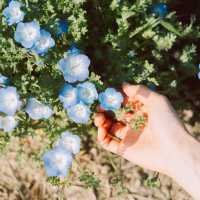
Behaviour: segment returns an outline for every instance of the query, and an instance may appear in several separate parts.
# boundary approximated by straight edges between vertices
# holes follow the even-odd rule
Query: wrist
[[[167,174],[171,177],[189,193],[196,199],[200,199],[200,192],[199,188],[200,184],[200,144],[191,136],[185,132],[180,140],[177,145],[177,148],[173,155],[173,161],[170,166]]]

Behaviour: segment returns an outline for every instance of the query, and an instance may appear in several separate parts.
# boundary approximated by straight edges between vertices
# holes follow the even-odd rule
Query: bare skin
[[[200,144],[188,134],[171,105],[167,98],[146,88],[146,87],[140,85],[134,86],[136,85],[123,84],[123,91],[128,99],[129,101],[138,100],[143,103],[148,115],[148,121],[147,125],[142,132],[136,132],[131,129],[128,124],[123,125],[117,122],[113,122],[106,116],[104,112],[97,113],[95,117],[95,124],[98,128],[98,140],[104,149],[121,156],[133,163],[145,168],[163,173],[171,177],[176,181],[197,200],[200,200]],[[110,131],[122,140],[118,141],[110,137]]]

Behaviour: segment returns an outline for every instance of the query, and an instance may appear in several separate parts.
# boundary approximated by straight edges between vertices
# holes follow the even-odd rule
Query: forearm
[[[199,143],[189,135],[185,134],[185,135],[182,141],[183,141],[178,150],[179,153],[174,157],[175,159],[170,170],[168,175],[170,176],[190,194],[194,199],[199,200],[200,198],[200,143]]]

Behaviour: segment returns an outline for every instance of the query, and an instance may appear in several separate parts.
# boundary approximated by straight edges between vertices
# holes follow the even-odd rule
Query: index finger
[[[94,123],[96,127],[100,127],[104,124],[106,120],[106,115],[105,117],[104,113],[96,113],[94,119]]]

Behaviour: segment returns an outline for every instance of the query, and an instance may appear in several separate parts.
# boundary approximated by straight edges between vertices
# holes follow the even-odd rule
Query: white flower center
[[[61,169],[65,168],[66,164],[66,159],[64,155],[62,154],[56,154],[54,158],[54,161],[53,161],[58,168],[58,169],[63,170]]]
[[[85,112],[85,108],[81,105],[77,105],[76,108],[76,115],[82,117],[84,117],[86,110]]]
[[[47,106],[42,106],[41,110],[43,111],[41,111],[42,113],[42,114],[46,115],[48,113],[49,109]]]
[[[73,76],[73,75],[80,74],[81,70],[82,70],[80,66],[78,65],[72,64],[72,62],[69,66],[70,70],[69,69],[69,74]]]
[[[73,76],[79,74],[80,74],[83,69],[82,63],[81,63],[79,58],[76,56],[71,56],[67,59],[70,59],[68,60],[69,64],[69,74]]]
[[[34,114],[41,114],[45,112],[44,108],[42,106],[38,106],[34,108],[33,111]]]
[[[113,96],[110,95],[110,97],[109,95],[107,100],[109,104],[115,104],[117,101],[117,99]]]
[[[31,40],[35,38],[37,34],[36,28],[35,30],[33,27],[27,27],[26,29],[25,27],[24,33],[24,37],[25,35],[26,39]]]
[[[21,11],[20,8],[16,7],[18,8],[13,8],[12,11],[12,15],[15,17],[19,17],[21,15]]]
[[[49,39],[44,37],[40,39],[39,43],[39,47],[42,48],[48,48],[49,44]]]
[[[67,147],[68,147],[72,148],[74,143],[74,140],[73,139],[68,137],[68,138],[63,140],[64,145]]]
[[[67,100],[68,101],[73,101],[76,97],[75,92],[73,91],[71,91],[67,93],[65,97]]]

